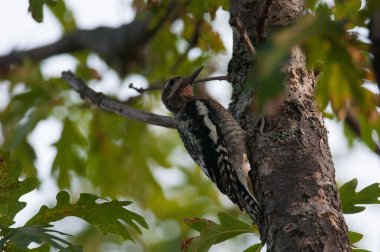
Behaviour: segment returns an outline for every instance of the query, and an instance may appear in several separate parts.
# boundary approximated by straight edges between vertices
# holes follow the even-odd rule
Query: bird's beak
[[[190,83],[194,83],[193,82],[200,73],[202,71],[203,67],[202,65],[201,67],[200,67],[196,70],[195,70],[191,76],[187,77],[189,79]]]
[[[185,85],[185,86],[193,83],[193,82],[200,73],[202,71],[203,67],[202,65],[201,67],[200,67],[191,74],[190,76],[186,77],[185,78],[183,82]]]

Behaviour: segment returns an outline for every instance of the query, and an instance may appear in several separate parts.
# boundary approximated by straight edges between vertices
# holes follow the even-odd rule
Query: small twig
[[[79,93],[82,98],[87,100],[91,103],[103,109],[117,114],[125,117],[137,120],[141,122],[153,125],[160,126],[168,128],[174,128],[174,123],[172,118],[168,116],[163,116],[151,113],[146,112],[133,108],[108,97],[101,93],[95,92],[93,89],[89,88],[83,80],[77,77],[70,71],[62,72],[62,77],[75,91]]]
[[[162,86],[151,86],[147,88],[135,87],[133,83],[130,83],[128,87],[131,89],[132,89],[141,94],[145,92],[150,91],[162,90]]]
[[[224,80],[229,81],[229,80],[228,76],[214,76],[216,77],[211,77],[197,80],[192,83],[196,83],[205,82],[217,80],[222,81]]]
[[[247,46],[247,48],[251,54],[251,56],[254,56],[256,53],[256,51],[253,45],[245,28],[243,24],[239,18],[237,16],[230,21],[230,25],[236,27],[242,37],[244,41]]]
[[[152,91],[162,90],[163,88],[163,86],[159,86],[157,85],[151,86],[147,88],[143,88],[135,87],[133,83],[130,83],[128,87],[132,89],[141,94],[145,92]],[[217,80],[222,81],[224,80],[229,81],[228,76],[214,76],[216,77],[211,77],[197,80],[192,83],[198,83],[210,81]]]

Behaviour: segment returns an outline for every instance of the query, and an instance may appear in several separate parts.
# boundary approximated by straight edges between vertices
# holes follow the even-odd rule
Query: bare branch
[[[83,49],[83,46],[79,44],[77,36],[79,36],[81,32],[79,30],[64,36],[60,39],[53,43],[43,46],[28,50],[14,51],[4,56],[0,56],[0,74],[5,74],[9,71],[15,66],[20,64],[26,59],[35,61],[39,61],[54,55],[61,54],[61,53],[77,51]]]
[[[7,74],[14,67],[20,64],[26,59],[38,62],[52,56],[64,53],[68,53],[86,50],[92,51],[100,56],[107,64],[118,72],[122,76],[126,74],[131,63],[140,63],[141,59],[146,56],[144,50],[145,46],[154,35],[161,29],[168,19],[174,19],[178,14],[178,7],[184,8],[184,6],[174,3],[171,1],[160,19],[154,25],[149,17],[145,20],[136,19],[129,23],[116,28],[110,27],[100,27],[90,30],[77,29],[63,36],[53,43],[27,50],[14,51],[6,55],[0,57],[0,75]]]
[[[87,86],[85,82],[81,79],[77,77],[70,71],[62,72],[62,77],[75,91],[79,93],[82,98],[88,100],[92,104],[96,105],[101,108],[108,111],[112,112],[125,117],[137,120],[141,122],[153,125],[160,126],[168,128],[174,128],[174,123],[172,118],[168,116],[163,116],[141,111],[121,103],[113,99],[108,97],[101,93],[95,91]]]

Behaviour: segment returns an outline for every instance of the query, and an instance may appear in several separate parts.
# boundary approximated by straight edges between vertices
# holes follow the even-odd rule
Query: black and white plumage
[[[202,69],[202,67],[196,70],[190,77],[176,77],[169,80],[165,86],[161,98],[167,109],[173,112],[175,125],[184,144],[188,152],[195,162],[216,185],[221,192],[229,197],[231,201],[238,205],[240,209],[245,209],[255,223],[260,224],[261,220],[261,212],[259,204],[254,197],[248,190],[244,172],[244,133],[240,126],[228,111],[216,101],[209,99],[203,99],[192,94],[192,83]]]

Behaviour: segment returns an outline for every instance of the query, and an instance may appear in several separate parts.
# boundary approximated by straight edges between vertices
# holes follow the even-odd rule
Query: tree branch
[[[0,58],[0,73],[6,73],[15,66],[21,64],[23,60],[28,59],[38,62],[51,56],[66,53],[81,51],[86,49],[99,55],[108,65],[116,70],[122,75],[126,73],[128,65],[132,62],[137,62],[141,57],[143,49],[146,44],[154,34],[148,27],[149,25],[147,21],[132,21],[132,22],[116,28],[106,27],[100,27],[90,30],[84,30],[78,29],[63,36],[53,43],[43,46],[28,50],[15,51]]]
[[[74,90],[80,94],[81,98],[88,100],[90,103],[95,105],[103,109],[117,114],[125,117],[137,120],[141,122],[153,125],[160,126],[168,128],[175,128],[174,123],[172,118],[168,116],[163,116],[138,110],[114,100],[108,97],[101,93],[95,91],[87,86],[85,82],[81,79],[77,77],[70,71],[62,72],[62,77]]]
[[[13,51],[7,55],[0,57],[0,76],[6,74],[14,67],[22,63],[26,58],[37,62],[45,59],[51,56],[66,53],[88,50],[98,54],[107,64],[118,72],[122,76],[126,74],[131,63],[140,63],[145,56],[144,47],[150,40],[163,26],[168,19],[174,18],[172,14],[178,15],[177,10],[180,5],[170,2],[167,8],[156,24],[153,24],[148,17],[143,21],[136,19],[129,23],[116,28],[108,27],[100,27],[90,30],[86,30],[78,29],[66,34],[56,41],[50,44],[38,47],[28,50]]]

